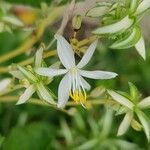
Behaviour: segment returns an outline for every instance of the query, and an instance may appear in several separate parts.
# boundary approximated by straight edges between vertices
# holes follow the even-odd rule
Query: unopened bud
[[[72,21],[72,25],[75,30],[79,30],[81,28],[82,20],[82,16],[81,15],[78,15],[74,16]]]

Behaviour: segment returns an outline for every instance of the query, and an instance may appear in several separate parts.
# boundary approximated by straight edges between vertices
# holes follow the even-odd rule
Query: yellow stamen
[[[79,91],[78,90],[74,91],[75,92],[70,91],[70,96],[76,103],[80,103],[85,104],[87,96],[86,92],[84,91]]]

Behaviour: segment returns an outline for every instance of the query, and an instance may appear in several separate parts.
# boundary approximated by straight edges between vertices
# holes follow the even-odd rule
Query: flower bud
[[[72,24],[72,25],[75,30],[79,30],[81,28],[82,20],[82,16],[80,15],[76,15],[73,17]]]

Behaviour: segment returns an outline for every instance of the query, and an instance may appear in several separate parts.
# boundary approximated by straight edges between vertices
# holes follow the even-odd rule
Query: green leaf
[[[17,127],[13,128],[4,141],[3,146],[2,144],[2,149],[5,150],[46,150],[48,145],[50,144],[53,138],[55,138],[55,130],[53,126],[45,123],[46,122],[40,123],[36,122],[26,126],[27,127]]]
[[[138,102],[140,97],[140,96],[139,92],[137,88],[133,83],[129,82],[129,84],[128,82],[130,90],[131,100],[134,102]]]
[[[100,17],[104,15],[108,12],[109,7],[105,6],[97,6],[91,9],[87,12],[86,16],[91,17]]]
[[[73,136],[71,131],[67,123],[63,118],[61,121],[61,125],[62,131],[61,131],[63,135],[64,136],[67,143],[67,145],[73,145],[74,141],[73,143]]]
[[[114,34],[118,33],[123,32],[132,26],[134,22],[134,19],[129,17],[130,16],[127,16],[117,22],[112,24],[101,27],[93,31],[93,34],[99,34],[97,35],[102,34]]]
[[[121,39],[120,39],[111,45],[110,48],[115,49],[126,49],[134,46],[139,40],[141,36],[141,31],[139,27],[135,27],[132,31],[131,34]]]

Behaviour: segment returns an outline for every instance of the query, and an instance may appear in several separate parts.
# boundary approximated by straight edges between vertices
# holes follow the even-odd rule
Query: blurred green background
[[[14,105],[14,102],[9,104],[0,104],[0,149],[5,150],[71,150],[73,149],[84,150],[134,150],[141,149],[148,150],[150,147],[143,132],[137,132],[131,129],[122,137],[118,138],[116,135],[118,127],[122,119],[122,116],[114,117],[111,110],[102,106],[96,106],[90,109],[85,109],[80,106],[73,108],[68,108],[70,112],[74,112],[74,116],[69,116],[62,112],[49,107],[39,106],[35,106],[31,104],[26,104],[18,106]],[[113,80],[101,81],[96,81],[88,80],[91,84],[93,88],[97,86],[103,86],[114,89],[128,91],[128,81],[132,82],[136,85],[143,95],[145,97],[150,95],[150,42],[149,38],[145,38],[146,46],[147,60],[143,61],[141,57],[137,53],[134,48],[126,50],[112,50],[108,48],[109,42],[105,40],[100,41],[93,58],[89,64],[88,69],[99,69],[113,71],[119,74],[120,76]],[[8,32],[0,32],[0,55],[4,54],[19,46],[26,36],[21,30],[14,30],[12,33]],[[45,2],[49,4],[54,0],[7,0],[8,2],[13,3],[29,5],[34,7],[39,8],[41,2]],[[50,41],[57,28],[48,28],[41,40],[47,43]],[[0,66],[4,66],[11,63],[16,63],[27,58],[28,54],[24,54]],[[57,88],[61,77],[57,79],[56,78],[50,87],[57,94]],[[59,58],[50,58],[46,60],[50,64]],[[8,76],[8,74],[0,75],[1,78]],[[67,3],[67,0],[60,3]],[[147,113],[150,117],[150,111]],[[146,22],[147,25],[150,22]]]

